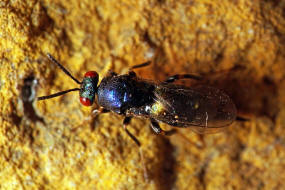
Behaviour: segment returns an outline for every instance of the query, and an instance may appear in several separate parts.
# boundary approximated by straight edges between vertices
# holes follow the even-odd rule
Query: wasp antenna
[[[58,62],[51,54],[47,53],[47,57],[54,63],[67,75],[77,83],[80,84],[82,83],[76,79],[71,73]]]
[[[53,94],[46,96],[37,97],[38,102],[39,101],[42,100],[49,99],[59,96],[63,95],[64,94],[68,93],[72,91],[78,91],[81,89],[77,88],[72,88],[74,89],[71,89],[63,91]]]

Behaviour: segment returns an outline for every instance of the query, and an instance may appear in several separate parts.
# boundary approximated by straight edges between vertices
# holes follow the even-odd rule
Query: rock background
[[[226,1],[194,0],[159,0],[137,1],[115,0],[108,1],[48,0],[11,1],[1,0],[0,5],[0,99],[1,110],[0,125],[0,189],[163,189],[285,189],[285,147],[285,35],[285,1],[263,0],[259,1],[231,0]],[[78,86],[45,57],[48,52],[55,57],[80,80],[87,70],[96,70],[102,78],[110,68],[119,73],[126,73],[131,66],[151,59],[153,65],[136,71],[142,77],[154,80],[162,80],[168,76],[178,73],[196,73],[206,77],[203,82],[222,89],[232,97],[236,104],[240,114],[251,119],[247,122],[236,122],[223,133],[200,136],[187,129],[180,129],[179,133],[169,138],[154,135],[148,127],[149,121],[134,119],[129,128],[141,142],[150,181],[145,180],[137,147],[124,132],[122,126],[122,117],[111,113],[101,115],[93,120],[88,120],[92,109],[80,105],[77,93],[71,93],[61,97],[39,102],[34,101],[35,97],[49,94]],[[162,125],[166,130],[169,126]]]

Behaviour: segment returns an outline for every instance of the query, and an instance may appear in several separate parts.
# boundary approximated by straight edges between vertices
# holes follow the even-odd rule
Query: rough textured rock
[[[0,127],[0,189],[167,189],[284,189],[285,147],[285,45],[285,1],[247,1],[173,0],[124,1],[120,0],[102,1],[57,0],[53,1],[44,0],[16,1],[1,0],[0,5],[0,102],[1,108]],[[169,138],[154,135],[149,129],[149,122],[137,118],[132,121],[130,129],[141,142],[150,181],[145,181],[138,149],[122,129],[122,117],[111,113],[101,115],[93,120],[88,120],[92,109],[80,105],[77,93],[71,93],[61,97],[39,102],[34,101],[36,97],[75,87],[77,85],[45,57],[48,52],[53,55],[80,80],[87,70],[96,70],[102,78],[110,68],[119,73],[126,73],[130,66],[149,60],[153,61],[152,66],[136,71],[140,76],[150,79],[161,80],[170,75],[178,73],[194,73],[206,76],[203,82],[225,90],[234,100],[241,114],[252,119],[247,122],[236,122],[223,133],[202,136],[192,133],[190,129],[181,129],[179,133]]]

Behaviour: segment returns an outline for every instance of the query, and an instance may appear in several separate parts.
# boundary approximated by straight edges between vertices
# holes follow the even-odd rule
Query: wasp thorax
[[[83,105],[87,106],[91,106],[93,103],[95,98],[95,94],[97,90],[98,79],[99,77],[98,73],[94,71],[89,71],[85,73],[84,78],[81,84],[80,91],[80,101]]]

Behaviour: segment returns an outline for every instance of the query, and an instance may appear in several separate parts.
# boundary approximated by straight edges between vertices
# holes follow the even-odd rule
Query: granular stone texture
[[[263,0],[259,1],[231,0],[220,1],[200,0],[150,0],[142,1],[120,0],[101,1],[73,0],[28,0],[1,0],[0,5],[0,180],[0,189],[144,189],[170,190],[228,189],[285,189],[285,79],[285,1],[275,1]],[[156,136],[149,128],[150,121],[136,118],[132,120],[129,130],[141,141],[146,173],[137,147],[124,131],[122,125],[123,117],[112,113],[103,114],[93,119],[90,117],[93,107],[83,107],[79,101],[78,93],[71,93],[53,99],[37,102],[35,98],[79,86],[45,57],[48,52],[58,60],[78,79],[82,81],[85,71],[94,70],[98,72],[101,80],[107,73],[109,69],[121,74],[126,73],[131,66],[151,60],[151,66],[135,70],[139,76],[152,80],[163,80],[168,76],[180,73],[193,73],[205,77],[201,83],[222,89],[232,98],[238,109],[239,115],[251,120],[243,122],[237,121],[222,133],[205,135],[194,134],[190,129],[179,129],[178,133],[170,137]],[[160,124],[163,129],[171,129],[166,124]],[[184,84],[189,85],[193,82],[185,79]]]

